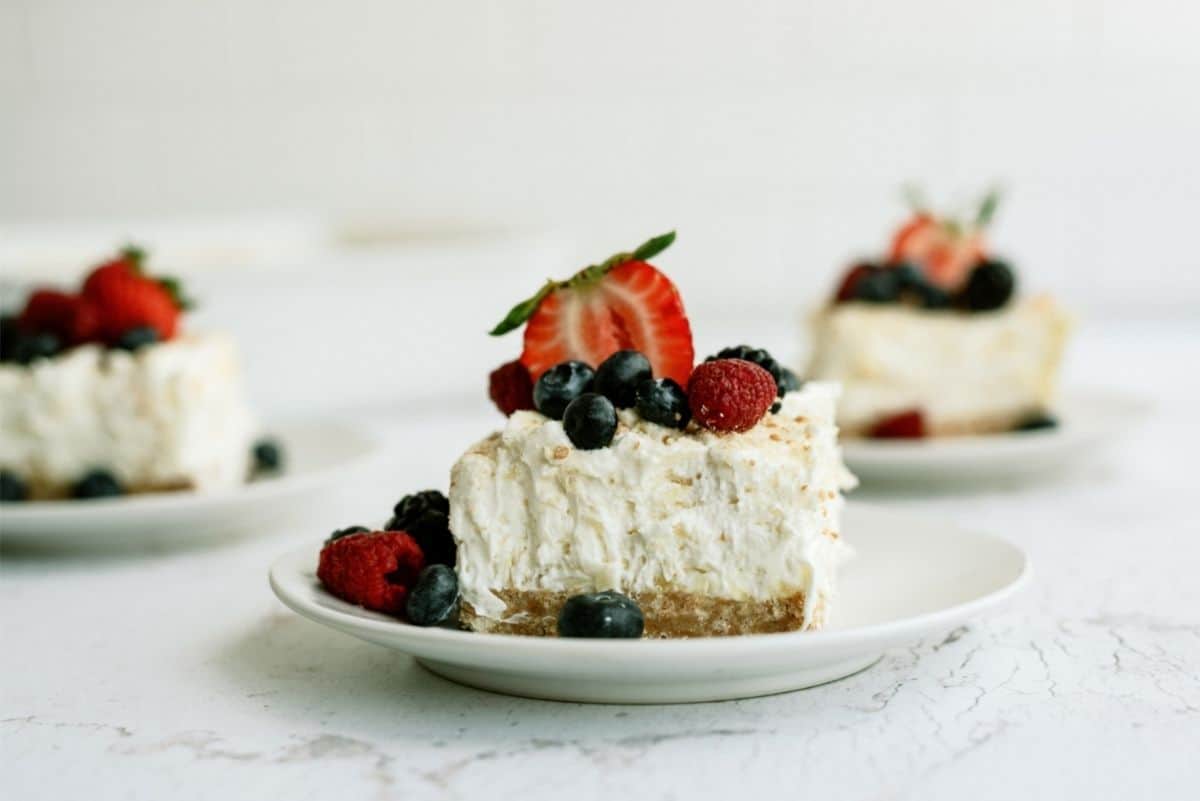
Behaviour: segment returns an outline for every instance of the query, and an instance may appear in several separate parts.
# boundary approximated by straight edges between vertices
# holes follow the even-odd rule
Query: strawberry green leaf
[[[120,249],[119,253],[122,258],[130,262],[139,273],[143,270],[147,256],[146,250],[140,246],[130,243]]]
[[[986,227],[992,219],[999,205],[1001,194],[998,189],[993,189],[983,198],[975,221],[976,227],[981,228]]]
[[[187,297],[183,290],[181,281],[177,278],[173,277],[158,277],[154,278],[170,295],[177,308],[182,311],[187,311],[195,308],[195,303],[191,298]]]
[[[653,257],[666,250],[675,241],[676,235],[676,231],[671,231],[664,234],[649,239],[633,251],[630,260],[645,261]]]
[[[560,285],[558,281],[548,280],[538,291],[535,295],[513,306],[504,318],[488,333],[492,336],[501,336],[517,328],[526,322],[533,314],[544,299]]]

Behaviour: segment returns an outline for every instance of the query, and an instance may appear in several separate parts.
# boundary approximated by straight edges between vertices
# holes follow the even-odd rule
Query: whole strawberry
[[[320,554],[317,576],[329,592],[346,601],[374,611],[397,615],[403,614],[408,594],[425,562],[421,549],[409,535],[403,532],[371,532],[351,534],[327,543]]]
[[[688,401],[694,419],[702,425],[712,430],[722,432],[742,432],[753,428],[764,416],[776,400],[777,390],[775,381],[768,371],[754,363],[737,358],[725,358],[702,363],[695,368],[688,383]]]
[[[144,254],[137,249],[126,249],[119,258],[107,262],[94,269],[84,283],[83,295],[97,310],[100,320],[100,336],[107,344],[116,345],[126,333],[139,328],[152,328],[161,341],[172,339],[177,331],[180,314],[188,305],[180,295],[178,283],[172,279],[152,278],[143,272]]]

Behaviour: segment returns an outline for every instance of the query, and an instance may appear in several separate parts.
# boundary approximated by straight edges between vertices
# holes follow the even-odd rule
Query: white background
[[[418,2],[414,0],[108,0],[0,0],[0,219],[10,222],[236,218],[240,215],[313,214],[342,223],[382,222],[404,232],[476,228],[549,232],[567,244],[561,272],[673,226],[682,234],[672,268],[692,306],[713,303],[726,313],[776,311],[825,289],[849,256],[879,248],[902,213],[898,188],[918,180],[943,202],[967,198],[998,181],[1010,190],[993,237],[998,250],[1016,259],[1028,286],[1053,289],[1086,313],[1126,316],[1188,315],[1200,298],[1200,258],[1193,231],[1200,206],[1200,6],[1186,0],[1076,0],[696,3]],[[131,226],[114,223],[113,239]]]

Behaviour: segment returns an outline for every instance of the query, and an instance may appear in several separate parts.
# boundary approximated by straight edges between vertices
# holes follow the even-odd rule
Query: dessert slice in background
[[[234,342],[218,334],[180,334],[180,317],[188,305],[175,281],[148,275],[143,252],[129,248],[119,256],[92,269],[78,292],[41,289],[31,293],[19,315],[5,318],[0,369],[0,464],[6,501],[71,497],[86,498],[177,489],[214,490],[243,483],[252,472],[254,423],[244,392]],[[266,461],[279,467],[279,449],[265,442],[258,450]]]
[[[884,261],[859,263],[847,270],[829,304],[812,316],[813,351],[806,375],[814,379],[839,381],[843,387],[837,422],[846,436],[905,438],[1005,432],[1051,421],[1059,370],[1070,328],[1070,318],[1049,295],[1020,296],[1014,268],[989,253],[984,233],[997,207],[997,195],[989,194],[969,222],[936,216],[922,207],[897,231]]]

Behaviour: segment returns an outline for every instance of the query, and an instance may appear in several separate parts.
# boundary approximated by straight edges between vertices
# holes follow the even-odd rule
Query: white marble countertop
[[[650,798],[659,799],[813,797],[823,799],[1194,799],[1200,796],[1200,541],[1196,499],[1200,421],[1200,328],[1157,324],[1083,333],[1071,366],[1071,381],[1129,385],[1157,398],[1156,411],[1102,458],[1041,485],[866,496],[1001,534],[1029,550],[1036,570],[1034,586],[1003,613],[890,653],[877,666],[845,680],[801,692],[738,702],[670,707],[587,706],[507,698],[455,686],[425,672],[406,657],[320,627],[286,611],[266,588],[265,566],[297,540],[313,540],[334,522],[361,518],[363,498],[384,507],[418,480],[435,484],[440,466],[397,447],[395,473],[310,525],[215,549],[107,557],[3,553],[0,725],[0,785],[12,799],[418,798]]]

